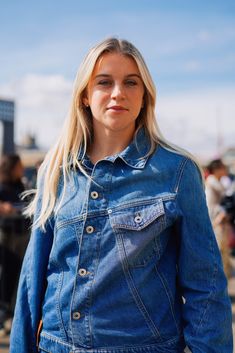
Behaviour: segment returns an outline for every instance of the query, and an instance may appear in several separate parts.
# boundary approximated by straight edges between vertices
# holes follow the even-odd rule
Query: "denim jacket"
[[[59,183],[57,201],[60,206],[47,222],[45,232],[38,227],[33,230],[22,268],[11,337],[10,353],[48,352],[53,353],[182,353],[187,345],[193,353],[233,353],[231,307],[219,252],[208,214],[200,172],[191,160],[160,145],[148,156],[150,145],[149,140],[142,130],[137,137],[123,152],[98,162],[93,166],[87,157],[79,157],[89,177],[78,170],[71,171],[63,198],[62,196],[63,180]],[[42,326],[37,347],[36,337],[40,319]],[[41,202],[39,197],[38,210]]]

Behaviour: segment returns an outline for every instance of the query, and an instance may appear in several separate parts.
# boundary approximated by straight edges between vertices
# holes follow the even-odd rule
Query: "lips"
[[[127,111],[128,109],[124,107],[116,105],[113,106],[109,107],[108,106],[107,110],[111,110],[119,112],[117,111]]]

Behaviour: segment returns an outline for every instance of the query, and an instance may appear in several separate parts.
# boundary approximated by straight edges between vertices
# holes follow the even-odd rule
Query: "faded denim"
[[[79,156],[90,178],[85,177],[79,170],[72,171],[61,207],[56,215],[52,216],[46,225],[46,235],[41,229],[33,229],[30,242],[25,257],[20,280],[12,332],[10,353],[26,353],[37,352],[36,334],[40,318],[44,321],[39,341],[40,352],[65,353],[182,353],[186,345],[195,353],[233,353],[231,307],[219,252],[208,214],[200,173],[192,161],[159,145],[153,154],[146,157],[150,144],[142,130],[133,142],[121,153],[98,162],[93,166],[87,157],[82,158],[82,150]],[[58,192],[58,203],[61,199],[62,181],[60,181]]]

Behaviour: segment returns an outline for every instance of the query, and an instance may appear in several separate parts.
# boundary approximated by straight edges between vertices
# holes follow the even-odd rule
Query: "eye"
[[[110,80],[104,79],[106,80],[102,80],[98,81],[98,85],[105,86],[111,86],[112,85],[112,81]]]
[[[125,81],[125,84],[128,86],[133,86],[137,85],[137,82],[136,81],[132,79],[129,79]]]

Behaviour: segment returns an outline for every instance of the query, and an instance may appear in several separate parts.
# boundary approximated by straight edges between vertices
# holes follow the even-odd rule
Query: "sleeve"
[[[184,326],[184,337],[187,345],[193,353],[233,353],[233,347],[231,305],[227,290],[227,282],[224,273],[220,254],[209,217],[202,180],[199,170],[191,160],[187,160],[182,171],[180,183],[178,189],[177,200],[180,211],[179,221],[177,225],[179,236],[179,253],[178,264],[179,282],[184,302],[182,306],[182,310]]]
[[[9,353],[32,353],[37,352],[37,346],[36,342],[37,338],[37,332],[41,316],[41,308],[46,286],[46,276],[48,260],[53,240],[53,229],[52,222],[48,221],[44,231],[39,228],[33,228],[22,266],[18,289],[16,304],[10,340],[10,349]],[[35,218],[40,210],[41,203],[39,199],[36,209]]]

